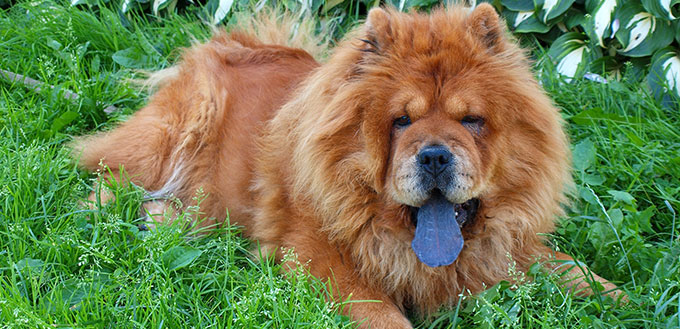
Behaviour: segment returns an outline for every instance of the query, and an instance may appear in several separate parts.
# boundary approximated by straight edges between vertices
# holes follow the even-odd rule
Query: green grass
[[[157,69],[171,64],[178,57],[177,49],[208,37],[210,29],[194,19],[172,16],[159,20],[134,16],[122,19],[117,13],[105,9],[95,13],[51,2],[20,3],[0,14],[0,69],[27,75],[56,87],[36,93],[19,83],[0,81],[0,328],[210,328],[348,328],[352,325],[324,300],[325,286],[299,272],[285,277],[276,263],[248,254],[251,242],[241,239],[235,227],[222,228],[203,236],[188,235],[179,222],[150,232],[139,231],[136,225],[143,192],[134,186],[112,186],[117,201],[92,212],[78,204],[90,191],[93,178],[74,167],[64,146],[70,137],[115,125],[144,104],[146,95],[130,86],[126,79],[135,77],[134,68]],[[482,327],[572,328],[577,327],[680,328],[680,218],[674,214],[680,210],[680,111],[660,108],[633,76],[606,85],[587,81],[559,84],[550,65],[538,60],[543,85],[563,110],[574,147],[574,174],[578,185],[572,206],[552,240],[555,247],[578,257],[597,273],[620,284],[630,294],[631,304],[619,308],[611,301],[600,297],[575,298],[559,289],[555,278],[533,267],[527,274],[536,278],[530,282],[522,272],[511,273],[525,284],[514,287],[504,282],[473,298],[465,298],[455,310],[444,310],[430,321],[413,320],[423,328]],[[62,98],[63,89],[82,95],[77,101]],[[110,115],[102,110],[112,104],[120,110]]]

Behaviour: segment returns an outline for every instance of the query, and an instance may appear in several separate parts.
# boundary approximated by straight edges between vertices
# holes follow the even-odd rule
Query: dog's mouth
[[[464,241],[461,230],[463,226],[470,223],[475,219],[480,203],[479,199],[473,198],[463,203],[455,204],[448,201],[439,190],[435,189],[429,199],[419,208],[411,207],[412,220],[416,228],[415,235],[411,245],[418,258],[425,264],[431,267],[436,267],[450,265],[457,259],[464,245]]]

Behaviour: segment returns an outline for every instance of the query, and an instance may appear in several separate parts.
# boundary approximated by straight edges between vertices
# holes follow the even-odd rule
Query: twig
[[[51,85],[46,84],[42,82],[23,75],[8,71],[0,69],[0,76],[5,79],[12,83],[17,82],[22,84],[32,91],[39,93],[46,87],[50,89],[54,89],[55,87]],[[80,99],[80,95],[71,91],[64,89],[62,95],[65,99],[76,100]],[[118,111],[118,108],[112,105],[108,105],[103,111],[108,114]]]

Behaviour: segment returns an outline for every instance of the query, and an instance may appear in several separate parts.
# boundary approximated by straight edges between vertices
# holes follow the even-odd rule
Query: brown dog
[[[229,213],[267,252],[290,247],[316,277],[333,280],[338,298],[383,301],[351,304],[350,317],[374,328],[411,328],[403,312],[406,307],[424,314],[455,302],[464,289],[475,293],[508,277],[508,255],[524,270],[538,258],[547,259],[554,253],[544,245],[541,233],[551,232],[565,200],[564,188],[571,184],[568,144],[558,112],[533,78],[525,55],[507,36],[494,9],[484,3],[472,11],[464,8],[438,9],[429,14],[406,14],[384,9],[372,9],[366,23],[344,40],[327,63],[320,66],[305,50],[263,43],[247,32],[216,35],[210,42],[188,49],[177,66],[165,72],[161,86],[148,105],[115,130],[75,141],[75,151],[85,169],[96,170],[102,160],[119,180],[117,170],[122,164],[134,181],[159,196],[172,194],[188,206],[197,189],[202,188],[207,196],[200,208],[209,217],[220,221]],[[587,287],[578,269],[570,269],[568,277],[577,288]],[[608,290],[616,287],[595,276]],[[275,25],[266,32],[286,31]],[[560,253],[557,258],[572,260]]]

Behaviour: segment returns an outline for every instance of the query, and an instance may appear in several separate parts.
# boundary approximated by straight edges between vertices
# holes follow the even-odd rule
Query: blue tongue
[[[455,261],[463,248],[464,240],[459,226],[456,219],[454,204],[450,202],[436,190],[431,197],[419,210],[417,214],[417,220],[415,236],[412,242],[412,248],[419,259],[425,264],[431,267],[436,267],[449,265]]]

